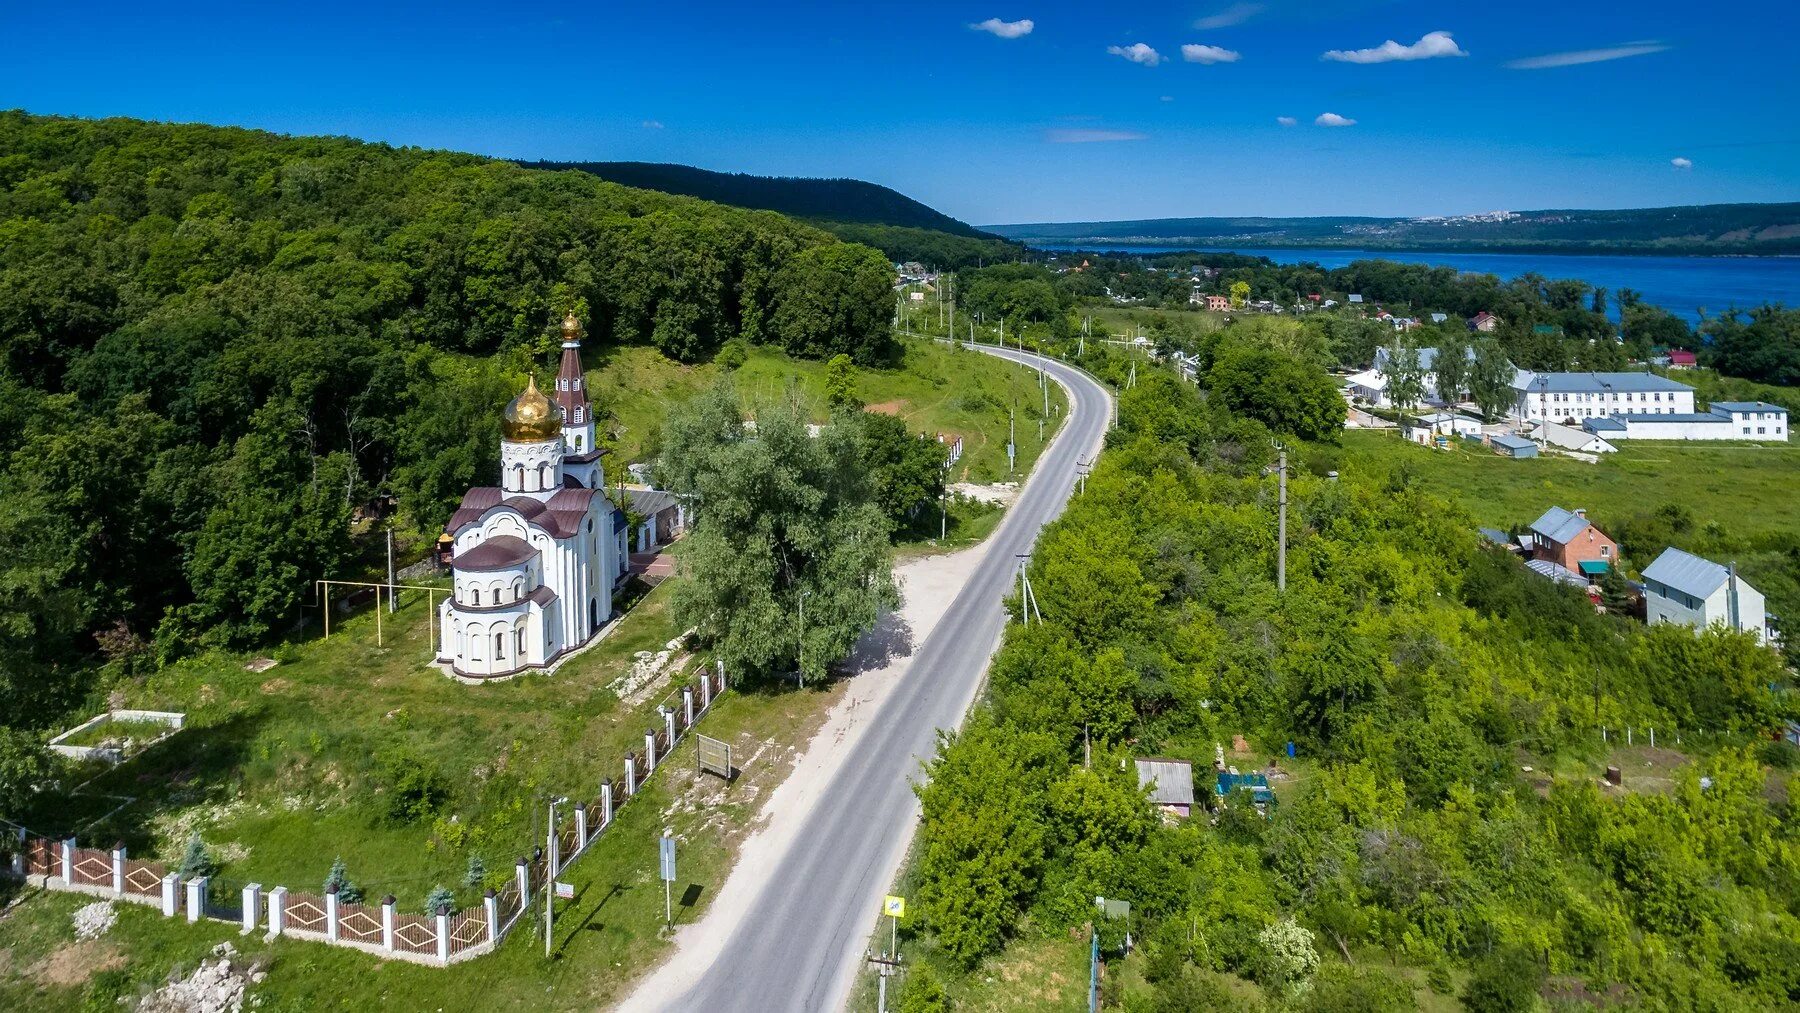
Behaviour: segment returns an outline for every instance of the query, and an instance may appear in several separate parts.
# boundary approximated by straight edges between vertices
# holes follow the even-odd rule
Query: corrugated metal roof
[[[1505,434],[1497,434],[1490,437],[1490,442],[1497,446],[1515,450],[1535,447],[1531,440]]]
[[[1501,546],[1510,546],[1511,538],[1506,532],[1490,527],[1477,527],[1478,532],[1488,541]]]
[[[1643,372],[1574,372],[1568,373],[1529,373],[1524,378],[1528,390],[1535,392],[1541,390],[1552,393],[1657,392],[1692,392],[1692,387],[1653,373]]]
[[[1703,600],[1725,583],[1729,576],[1727,568],[1704,558],[1670,546],[1643,571],[1642,577]]]
[[[1787,410],[1784,406],[1758,401],[1749,402],[1733,401],[1713,401],[1710,406],[1715,409],[1722,409],[1733,412],[1742,412],[1771,411],[1786,414]]]
[[[1135,760],[1140,788],[1151,787],[1150,799],[1154,805],[1192,805],[1195,799],[1191,763],[1187,761],[1157,758],[1140,758]]]
[[[1565,546],[1590,524],[1586,518],[1554,505],[1529,526],[1539,536]]]
[[[1636,413],[1618,413],[1610,417],[1627,422],[1650,423],[1712,423],[1729,425],[1732,421],[1728,416],[1710,413],[1682,413],[1660,414]]]
[[[1550,560],[1531,560],[1526,562],[1526,567],[1534,573],[1557,582],[1585,588],[1590,582],[1578,574]]]

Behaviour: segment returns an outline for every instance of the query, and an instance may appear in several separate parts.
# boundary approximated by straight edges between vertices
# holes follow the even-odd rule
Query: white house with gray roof
[[[1764,596],[1736,574],[1736,570],[1670,546],[1642,572],[1648,623],[1675,622],[1702,629],[1714,624],[1721,624],[1731,629],[1755,633],[1761,643],[1769,640]]]

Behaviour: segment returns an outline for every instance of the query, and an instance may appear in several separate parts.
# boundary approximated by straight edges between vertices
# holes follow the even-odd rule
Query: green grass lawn
[[[951,474],[954,481],[991,482],[1006,480],[1008,410],[1013,408],[1020,474],[1028,471],[1067,410],[1064,392],[1053,383],[1050,388],[1050,415],[1041,440],[1036,426],[1045,406],[1034,372],[986,355],[915,338],[902,338],[900,359],[893,368],[857,369],[857,394],[871,409],[897,414],[915,431],[962,435],[966,453]],[[601,417],[613,416],[619,457],[629,463],[655,455],[662,423],[671,406],[713,385],[727,371],[714,364],[684,366],[645,346],[611,346],[588,353],[590,394]],[[824,362],[794,359],[768,348],[751,348],[745,364],[730,373],[737,390],[752,404],[776,402],[794,391],[815,406],[815,421],[825,422]]]
[[[1437,451],[1405,442],[1390,432],[1345,431],[1341,446],[1309,445],[1303,452],[1304,461],[1316,474],[1335,469],[1344,474],[1387,475],[1403,465],[1432,491],[1460,500],[1479,523],[1502,528],[1529,523],[1550,506],[1585,507],[1604,529],[1608,519],[1643,515],[1666,503],[1686,505],[1700,526],[1715,521],[1740,537],[1800,532],[1800,515],[1791,502],[1800,484],[1800,444],[1693,443],[1620,441],[1618,453],[1602,455],[1597,465],[1555,455],[1521,461],[1500,457],[1479,446],[1465,445],[1449,451]]]

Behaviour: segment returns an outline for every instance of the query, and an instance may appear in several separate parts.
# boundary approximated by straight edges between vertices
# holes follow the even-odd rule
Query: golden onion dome
[[[582,334],[582,326],[572,311],[567,314],[562,322],[562,336],[564,341],[579,341]]]
[[[546,441],[560,438],[563,421],[562,409],[539,391],[533,377],[528,379],[527,389],[508,404],[503,414],[502,427],[503,439],[512,442],[529,443]]]

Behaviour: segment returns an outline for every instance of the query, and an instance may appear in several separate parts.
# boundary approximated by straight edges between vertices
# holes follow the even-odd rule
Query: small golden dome
[[[535,377],[530,377],[525,391],[510,402],[503,413],[502,438],[510,442],[533,443],[560,438],[563,421],[562,409],[536,388]]]
[[[582,334],[582,326],[572,310],[565,317],[562,322],[562,335],[564,341],[578,341]]]

